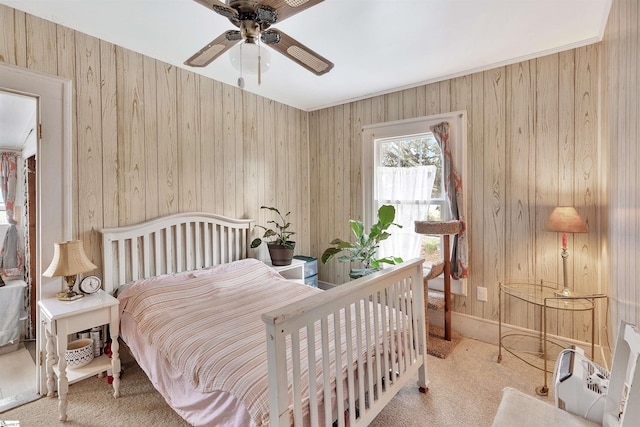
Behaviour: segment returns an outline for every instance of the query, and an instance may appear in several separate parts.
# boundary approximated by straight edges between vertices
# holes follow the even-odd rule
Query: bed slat
[[[339,377],[342,373],[342,343],[340,331],[341,319],[341,310],[337,309],[333,314],[334,324],[335,359],[335,364],[334,376]],[[343,387],[336,387],[337,411],[337,417],[338,427],[345,427],[345,422],[344,415],[345,411],[344,396],[344,391]]]
[[[329,347],[330,343],[328,329],[328,317],[323,317],[321,320],[321,324],[322,350],[321,350],[323,366],[322,367],[323,371],[322,382],[324,386],[323,390],[324,402],[331,402],[331,372],[330,367],[331,353]],[[324,411],[325,427],[330,427],[332,424],[332,405],[324,405]]]
[[[309,382],[309,408],[311,427],[318,427],[318,410],[317,387],[316,357],[315,334],[315,325],[312,323],[307,325],[306,331],[307,341],[308,372]],[[301,354],[293,355],[294,358],[299,358]]]
[[[292,389],[294,404],[294,421],[295,425],[300,425],[303,423],[302,406],[301,369],[299,356],[291,359],[292,361],[293,391]],[[300,354],[300,334],[296,333],[291,335],[292,350],[292,354]]]
[[[161,257],[162,251],[162,243],[158,240],[163,238],[162,234],[157,231],[153,233],[154,239],[154,247],[155,269],[155,275],[157,276],[163,274],[165,266],[164,265],[162,255]]]
[[[150,237],[147,233],[143,237],[143,251],[144,255],[143,257],[144,269],[144,273],[145,277],[150,277],[151,273],[150,268],[151,257],[150,252],[151,243],[150,242]]]

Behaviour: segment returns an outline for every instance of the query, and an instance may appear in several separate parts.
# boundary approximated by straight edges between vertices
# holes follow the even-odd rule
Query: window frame
[[[368,229],[375,221],[374,184],[375,175],[374,171],[377,148],[376,140],[427,133],[431,132],[430,127],[446,120],[450,124],[451,148],[456,167],[462,181],[463,189],[467,189],[467,114],[465,110],[447,113],[402,120],[386,122],[363,126],[362,139],[362,154],[363,222]],[[451,289],[453,293],[467,296],[467,279],[455,280],[451,279]],[[430,281],[430,285],[435,289],[443,288],[442,276]],[[467,195],[468,191],[462,191],[463,203],[468,212]],[[469,226],[467,222],[467,233],[469,233]],[[443,203],[442,210],[447,206]]]

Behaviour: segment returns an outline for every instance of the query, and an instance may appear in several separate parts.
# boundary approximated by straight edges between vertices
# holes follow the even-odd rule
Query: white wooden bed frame
[[[334,420],[340,426],[367,426],[401,388],[417,374],[419,390],[426,392],[428,384],[426,374],[426,346],[422,270],[422,260],[416,259],[362,278],[264,314],[263,319],[266,325],[269,379],[270,426],[303,425],[303,400],[308,400],[312,426],[318,425],[318,411],[324,411],[325,425],[331,426]],[[198,212],[177,214],[126,227],[103,229],[104,289],[111,294],[121,285],[136,280],[164,274],[195,270],[247,258],[252,220],[234,219],[207,213]],[[320,324],[322,348],[315,348],[314,340],[309,340],[308,361],[322,357],[324,396],[331,396],[329,361],[329,325],[350,307],[361,307],[361,311],[354,309],[356,324],[366,323],[365,332],[367,337],[376,337],[374,342],[366,340],[367,348],[381,349],[377,358],[361,346],[361,328],[357,328],[355,338],[351,332],[351,316],[346,316],[346,345],[355,347],[347,351],[345,387],[336,387],[335,409],[321,403],[314,392],[300,397],[301,348],[299,331],[306,330],[309,336],[315,334],[315,325]],[[308,363],[310,390],[315,389],[315,364]],[[287,352],[291,358],[293,378],[287,378]],[[388,310],[371,310],[372,302],[378,302]],[[340,354],[336,351],[337,365],[343,365]],[[293,403],[289,397],[288,388],[293,387]],[[387,334],[387,339],[377,339]],[[334,336],[341,337],[337,330]]]

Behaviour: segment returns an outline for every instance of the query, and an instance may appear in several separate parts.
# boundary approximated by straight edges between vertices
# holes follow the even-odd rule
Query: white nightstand
[[[58,392],[60,421],[66,421],[68,385],[105,371],[110,367],[113,372],[113,385],[115,398],[119,397],[120,371],[119,348],[118,340],[119,330],[119,300],[101,290],[74,301],[60,301],[55,298],[44,299],[39,301],[47,341],[46,348],[47,353],[46,364],[48,397],[54,397],[54,373],[58,379]],[[109,325],[112,355],[110,360],[106,354],[96,358],[88,364],[76,369],[66,369],[67,364],[64,357],[67,346],[67,335],[105,324]]]
[[[305,262],[294,258],[291,264],[286,266],[274,266],[269,262],[264,262],[268,265],[275,270],[280,274],[287,279],[296,281],[300,283],[304,284],[304,268]]]

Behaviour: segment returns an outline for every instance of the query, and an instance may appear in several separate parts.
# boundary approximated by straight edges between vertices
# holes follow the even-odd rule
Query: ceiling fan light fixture
[[[232,48],[229,52],[229,56],[232,66],[240,72],[250,74],[258,74],[259,70],[262,74],[270,69],[271,53],[266,49],[254,43],[244,42]],[[260,67],[258,64],[260,60]]]

